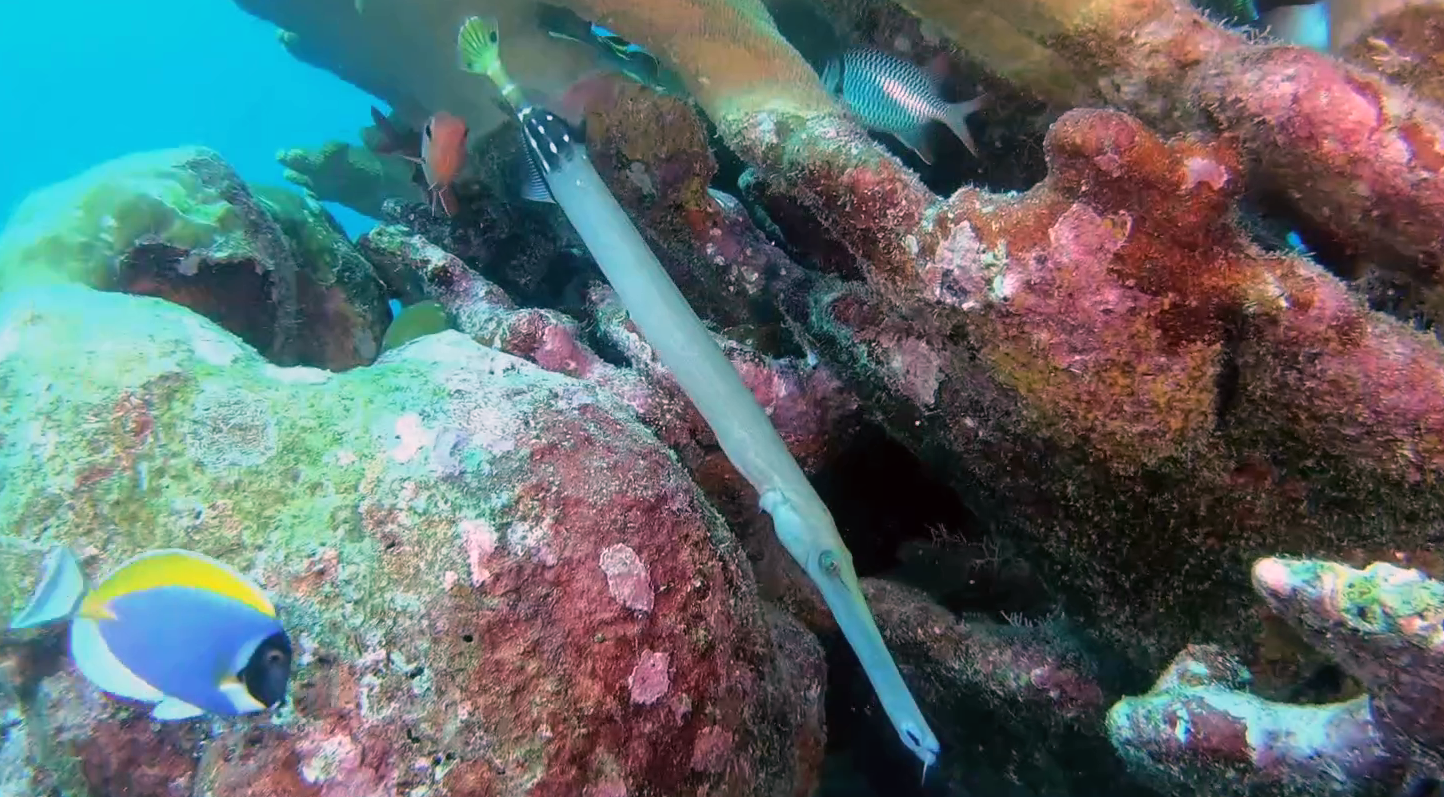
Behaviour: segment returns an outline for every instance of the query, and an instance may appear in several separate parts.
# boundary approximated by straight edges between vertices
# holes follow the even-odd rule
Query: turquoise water
[[[6,6],[7,24],[0,26],[0,59],[4,65],[0,102],[8,122],[0,128],[0,150],[7,154],[0,175],[0,226],[29,192],[122,154],[186,145],[203,145],[217,150],[247,181],[284,184],[274,153],[290,147],[315,147],[330,139],[355,139],[357,129],[369,123],[368,106],[377,101],[347,83],[292,58],[276,40],[274,26],[242,12],[230,0],[143,0],[139,4],[79,0],[65,3],[11,3]],[[349,209],[329,207],[352,234],[368,229],[370,223]]]

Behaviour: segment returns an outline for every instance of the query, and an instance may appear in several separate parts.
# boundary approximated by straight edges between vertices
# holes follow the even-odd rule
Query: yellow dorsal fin
[[[87,595],[79,610],[81,616],[100,619],[113,617],[108,607],[110,601],[125,595],[153,588],[175,586],[203,589],[236,600],[269,616],[275,616],[275,606],[256,585],[232,567],[202,554],[180,549],[160,549],[139,554],[123,563],[101,580],[94,590]]]

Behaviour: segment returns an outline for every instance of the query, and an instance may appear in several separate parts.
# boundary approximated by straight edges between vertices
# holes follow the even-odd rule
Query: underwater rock
[[[770,522],[758,507],[754,491],[717,446],[715,436],[670,373],[660,364],[610,287],[598,285],[588,294],[586,319],[598,346],[620,357],[622,364],[602,359],[589,344],[576,321],[552,310],[517,307],[502,289],[472,271],[458,258],[400,226],[383,225],[362,236],[358,244],[388,283],[405,295],[435,298],[455,321],[458,329],[479,342],[533,362],[546,369],[589,381],[621,399],[670,448],[722,512],[747,549],[765,596],[782,604],[815,631],[833,628],[820,596],[772,532]],[[719,344],[767,413],[792,454],[806,471],[814,471],[847,443],[856,421],[857,400],[824,364],[782,357],[769,357],[736,342],[719,338]],[[746,259],[731,262],[738,269],[746,266]]]
[[[331,140],[316,150],[294,148],[277,153],[277,160],[285,169],[285,179],[309,192],[319,200],[335,202],[374,219],[381,219],[383,202],[393,198],[411,202],[426,202],[425,192],[413,179],[417,164],[399,157],[378,154],[365,147]]]
[[[24,200],[0,236],[0,291],[28,285],[74,282],[100,289],[161,297],[190,308],[222,325],[276,362],[288,363],[298,316],[296,276],[298,268],[281,227],[217,153],[198,147],[131,154],[99,165],[69,179],[37,191]]]
[[[372,267],[345,235],[344,230],[314,198],[284,188],[254,185],[252,190],[282,227],[297,263],[298,331],[292,349],[294,362],[338,371],[372,362],[379,351],[390,317],[384,285]]]
[[[184,148],[132,154],[100,165],[28,196],[0,235],[0,291],[28,285],[74,282],[103,290],[162,297],[210,318],[279,364],[302,364],[341,370],[372,361],[389,316],[378,280],[327,212],[312,200],[280,189],[249,188],[215,152],[203,148]]]
[[[1191,646],[1183,650],[1147,694],[1118,701],[1109,714],[1109,731],[1115,747],[1130,766],[1172,794],[1246,795],[1269,789],[1271,793],[1362,796],[1398,794],[1411,779],[1437,777],[1444,768],[1444,737],[1437,719],[1444,711],[1444,659],[1439,632],[1444,620],[1444,584],[1417,571],[1377,561],[1361,571],[1336,562],[1264,558],[1253,565],[1253,586],[1265,603],[1363,685],[1367,694],[1347,701],[1318,705],[1293,705],[1265,700],[1249,693],[1250,673],[1241,663],[1215,646]]]
[[[825,280],[799,281],[783,304],[802,321],[877,422],[946,475],[974,513],[1058,565],[1055,583],[1089,607],[1088,621],[1156,667],[1200,633],[1216,640],[1247,637],[1248,561],[1303,546],[1344,556],[1355,549],[1418,549],[1444,516],[1444,352],[1438,341],[1368,309],[1335,278],[1302,258],[1260,256],[1228,221],[1239,168],[1228,149],[1184,137],[1165,144],[1125,114],[1073,110],[1056,123],[1047,140],[1050,175],[1041,186],[1016,197],[965,189],[939,207],[893,159],[878,157],[872,145],[825,127],[794,136],[828,136],[832,160],[788,157],[774,168],[792,177],[789,192],[807,191],[812,212],[837,220],[833,229],[868,266],[868,285]],[[784,144],[775,154],[804,151]]]
[[[155,300],[64,285],[6,291],[0,303],[0,493],[0,606],[19,609],[50,544],[72,545],[93,575],[141,550],[178,545],[217,556],[255,578],[274,597],[298,650],[288,704],[271,715],[233,723],[156,726],[134,709],[104,698],[58,658],[19,684],[37,793],[123,793],[137,797],[206,792],[217,797],[319,795],[639,794],[796,795],[812,789],[821,757],[821,649],[800,625],[763,609],[739,547],[669,451],[606,392],[446,332],[415,340],[366,367],[339,374],[271,365],[235,337],[182,307]],[[46,631],[20,646],[47,644]]]
[[[1182,650],[1148,693],[1118,701],[1109,713],[1108,731],[1116,750],[1131,769],[1163,793],[1185,797],[1205,794],[1220,797],[1244,797],[1257,794],[1314,795],[1321,797],[1388,797],[1400,793],[1406,771],[1399,758],[1384,747],[1367,697],[1324,705],[1292,705],[1265,700],[1247,691],[1251,676],[1243,664],[1214,645],[1194,645]]]

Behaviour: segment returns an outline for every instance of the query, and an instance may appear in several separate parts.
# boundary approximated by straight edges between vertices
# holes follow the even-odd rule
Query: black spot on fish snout
[[[498,30],[492,29],[488,35],[489,42],[492,44],[497,44],[499,40]]]
[[[251,696],[268,708],[276,706],[284,700],[289,679],[292,657],[292,650],[289,640],[283,631],[270,636],[260,644],[238,676]]]

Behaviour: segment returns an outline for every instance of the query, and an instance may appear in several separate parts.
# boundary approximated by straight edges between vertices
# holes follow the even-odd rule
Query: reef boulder
[[[105,698],[61,658],[58,629],[8,640],[0,650],[0,674],[17,688],[0,694],[0,717],[24,717],[0,748],[23,744],[32,763],[26,793],[243,796],[346,795],[795,795],[814,788],[822,751],[822,652],[812,634],[761,603],[741,550],[672,454],[609,393],[444,331],[386,353],[374,366],[339,373],[270,364],[236,337],[174,303],[62,284],[7,291],[0,302],[0,609],[19,609],[51,544],[72,545],[93,575],[144,549],[179,545],[221,558],[251,575],[273,595],[298,651],[289,702],[271,714],[239,720],[154,724],[141,708]]]
[[[250,188],[215,151],[190,147],[132,154],[99,165],[28,196],[0,235],[0,291],[27,285],[74,282],[103,290],[163,297],[205,315],[282,365],[303,364],[339,370],[370,362],[376,355],[389,315],[380,282],[328,213],[313,199],[276,188]]]

